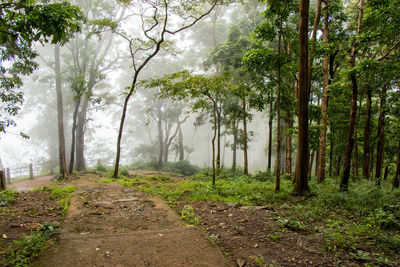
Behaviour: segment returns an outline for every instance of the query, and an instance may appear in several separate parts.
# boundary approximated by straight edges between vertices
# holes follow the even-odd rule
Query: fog
[[[115,162],[117,139],[123,103],[134,72],[128,44],[121,36],[106,29],[102,29],[88,38],[88,28],[84,28],[82,33],[78,34],[61,48],[61,69],[65,140],[67,164],[70,158],[73,115],[77,97],[73,87],[80,83],[88,84],[92,78],[88,70],[80,76],[76,72],[86,64],[88,69],[97,67],[90,93],[81,92],[81,109],[88,93],[87,113],[83,116],[84,148],[84,158],[87,168],[93,167],[100,162],[111,168]],[[22,90],[24,94],[24,102],[18,114],[15,118],[16,126],[7,128],[5,133],[0,133],[0,155],[4,166],[13,170],[32,163],[36,166],[49,161],[58,164],[57,104],[54,77],[54,45],[34,45],[40,55],[36,59],[40,67],[31,75],[24,77]],[[185,119],[181,126],[185,160],[200,167],[210,167],[212,163],[212,151],[213,125],[208,114],[201,125],[195,125],[202,112],[192,110],[190,101],[175,101],[171,99],[158,99],[156,95],[160,88],[147,88],[139,84],[128,105],[126,121],[123,132],[121,147],[121,165],[129,166],[139,162],[157,161],[159,152],[157,147],[159,135],[157,127],[157,120],[154,116],[156,106],[162,101],[164,116],[173,109],[180,105],[178,120]],[[219,70],[216,65],[205,67],[205,63],[208,59],[215,46],[226,41],[231,27],[241,19],[239,15],[250,6],[233,4],[218,7],[195,25],[175,35],[169,35],[161,50],[145,67],[139,75],[139,79],[160,78],[164,75],[186,70],[196,74],[213,75]],[[253,173],[267,168],[268,110],[261,112],[249,108],[252,117],[247,126],[248,133],[252,133],[248,146],[249,170]],[[120,25],[118,32],[127,33],[143,38],[139,17],[135,15],[135,7],[122,7],[113,2],[104,0],[105,6],[99,7],[102,18],[116,19]],[[232,164],[232,135],[223,133],[226,129],[222,125],[221,146],[221,165],[230,168]],[[172,139],[168,159],[169,163],[180,160],[177,149],[178,134]],[[176,120],[171,119],[170,124],[170,138],[177,130]],[[237,148],[237,165],[243,165],[243,151]],[[257,9],[256,1],[249,1],[253,11]],[[92,14],[88,7],[82,7],[89,18]],[[182,22],[176,17],[172,17],[173,24],[177,25]],[[28,139],[21,137],[21,132],[27,135]],[[248,35],[254,30],[249,26]]]

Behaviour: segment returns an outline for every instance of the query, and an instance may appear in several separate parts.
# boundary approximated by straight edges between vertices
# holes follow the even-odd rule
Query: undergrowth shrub
[[[201,223],[201,219],[194,214],[194,209],[193,207],[189,205],[185,205],[181,212],[181,218],[186,222],[191,225],[198,225]]]
[[[5,250],[0,260],[0,266],[29,266],[32,260],[38,257],[41,252],[49,245],[49,241],[59,232],[56,228],[57,224],[47,222],[42,225],[36,231],[32,231],[30,235],[24,236],[21,239],[13,241]]]

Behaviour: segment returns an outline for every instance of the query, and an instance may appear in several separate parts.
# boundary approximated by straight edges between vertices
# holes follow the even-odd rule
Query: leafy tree
[[[0,5],[0,45],[1,49],[0,58],[2,62],[0,70],[0,97],[3,104],[2,113],[0,116],[0,132],[5,132],[7,127],[15,124],[12,117],[16,115],[23,101],[23,94],[19,89],[22,85],[21,75],[26,75],[31,74],[38,65],[34,60],[38,54],[32,46],[34,42],[38,41],[42,43],[50,42],[54,44],[64,42],[75,32],[79,31],[84,17],[78,8],[67,3],[40,4],[33,1],[17,0],[15,1],[3,1]]]
[[[128,42],[133,70],[133,76],[131,84],[128,88],[124,101],[118,134],[117,143],[117,150],[113,177],[118,177],[119,164],[120,160],[122,134],[127,113],[128,102],[135,91],[139,76],[144,67],[158,54],[166,40],[166,36],[176,34],[194,25],[212,11],[218,3],[218,1],[211,1],[210,5],[204,13],[199,12],[204,5],[203,1],[155,1],[155,2],[143,0],[137,3],[132,6],[137,7],[139,16],[139,23],[141,23],[142,37],[132,37],[121,32],[116,31],[120,36]],[[182,26],[173,29],[171,15],[175,15]]]

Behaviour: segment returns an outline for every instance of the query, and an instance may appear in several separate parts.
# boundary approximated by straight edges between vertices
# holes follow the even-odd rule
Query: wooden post
[[[8,168],[6,168],[6,173],[7,183],[10,184],[11,184],[11,182],[10,169]]]
[[[29,164],[29,179],[33,179],[33,165],[31,164]]]
[[[0,170],[0,190],[6,190],[6,181],[4,173],[4,170]]]

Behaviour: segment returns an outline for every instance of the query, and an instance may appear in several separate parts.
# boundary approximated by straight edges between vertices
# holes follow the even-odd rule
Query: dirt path
[[[30,180],[26,180],[15,182],[9,185],[8,187],[11,189],[13,189],[20,192],[26,192],[36,188],[39,188],[48,185],[53,177],[54,176],[42,176],[40,177],[35,177],[34,179]]]
[[[106,184],[93,182],[96,177],[88,177],[73,182],[76,190],[62,228],[66,231],[60,235],[58,244],[47,250],[43,256],[31,266],[228,266],[222,253],[211,242],[203,232],[195,227],[187,226],[174,211],[167,206],[164,201],[156,197],[150,197],[141,192],[126,188],[116,183]]]

